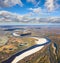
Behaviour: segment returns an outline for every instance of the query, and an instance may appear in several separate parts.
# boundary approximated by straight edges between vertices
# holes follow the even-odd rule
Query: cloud
[[[35,6],[36,7],[38,7],[39,3],[40,5],[41,0],[39,0]]]
[[[28,22],[29,21],[31,16],[32,16],[32,13],[29,13],[24,15],[20,15],[15,13],[13,13],[6,11],[0,11],[0,22]]]
[[[46,0],[45,5],[45,6],[48,10],[49,11],[53,11],[60,7],[60,6],[59,2],[58,4],[59,0]]]
[[[30,3],[36,4],[37,3],[36,0],[27,0],[27,2],[32,2]]]
[[[35,13],[40,13],[42,9],[39,7],[37,8],[29,8],[29,10]]]
[[[42,10],[46,9],[51,12],[51,11],[53,11],[59,8],[60,8],[60,3],[59,2],[60,2],[60,0],[45,0],[45,3],[43,4],[44,6]],[[22,0],[0,0],[0,8],[2,8],[2,7],[12,7],[12,6],[15,6],[17,4],[20,5],[21,7],[23,7],[23,5],[25,5],[25,4],[23,4]],[[36,12],[39,12],[41,9],[40,8],[42,8],[40,5],[40,8],[38,9],[39,4],[41,4],[42,3],[42,0],[39,0],[37,1],[37,0],[26,0],[27,3],[31,3],[34,4],[34,6],[35,8],[34,8],[34,13],[36,11]],[[31,10],[33,10],[32,8]],[[36,7],[37,7],[37,8]],[[36,10],[37,9],[37,10]]]
[[[32,17],[32,15],[34,14],[30,13],[23,15],[18,14],[9,12],[7,11],[0,11],[0,22],[7,22],[5,23],[10,22],[25,23],[27,24],[30,23],[36,23],[34,24],[39,23],[37,24],[42,23],[60,23],[60,17],[47,17],[43,18],[39,17]]]
[[[22,1],[23,0],[0,0],[0,7],[11,7],[16,5],[17,4],[21,6],[22,7],[24,5]],[[30,3],[36,4],[37,3],[36,0],[25,0],[28,2],[32,2]]]
[[[11,7],[17,4],[21,6],[23,6],[23,2],[22,4],[21,0],[0,0],[0,7]]]
[[[60,2],[59,4],[60,0],[55,0],[55,8],[60,8]]]
[[[50,11],[54,10],[54,6],[55,8],[54,4],[54,0],[46,0],[46,1],[45,5],[48,10]]]

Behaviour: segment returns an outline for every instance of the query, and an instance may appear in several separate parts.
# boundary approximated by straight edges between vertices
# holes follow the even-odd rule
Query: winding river
[[[31,37],[32,38],[38,39],[38,41],[36,41],[36,45],[34,45],[30,47],[29,48],[19,52],[15,54],[8,59],[2,62],[3,63],[16,63],[23,59],[24,58],[37,52],[42,49],[45,45],[51,42],[52,41],[47,38],[43,38]]]

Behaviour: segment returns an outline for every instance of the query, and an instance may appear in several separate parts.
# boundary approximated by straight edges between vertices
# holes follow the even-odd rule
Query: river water
[[[18,56],[30,50],[38,47],[43,46],[50,43],[52,41],[50,39],[46,38],[47,40],[47,42],[42,44],[37,44],[30,47],[29,48],[19,52],[15,54],[6,60],[1,63],[14,63],[12,61]]]

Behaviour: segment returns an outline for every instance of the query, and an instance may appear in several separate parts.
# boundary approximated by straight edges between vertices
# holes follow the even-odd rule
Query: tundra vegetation
[[[29,29],[30,33],[31,31],[31,36],[16,37],[12,35],[13,32],[17,32],[15,31],[6,31],[2,30],[3,32],[0,31],[0,63],[5,60],[12,56],[12,55],[17,53],[18,52],[28,48],[36,44],[35,41],[37,40],[33,38],[29,38],[32,37],[37,37],[42,38],[42,37],[46,38],[46,37],[50,39],[52,41],[50,43],[46,45],[39,51],[29,56],[24,58],[17,63],[60,63],[60,36],[59,32],[60,34],[60,29],[58,28],[51,28],[53,29],[49,28],[51,29],[47,28],[26,28]],[[16,31],[20,34],[23,32],[21,31],[20,33],[20,30]]]

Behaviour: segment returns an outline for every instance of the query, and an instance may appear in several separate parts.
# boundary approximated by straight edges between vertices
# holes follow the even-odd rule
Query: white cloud
[[[26,15],[21,15],[14,13],[13,13],[6,11],[0,11],[0,22],[7,22],[5,23],[9,22],[13,22],[26,23],[26,24],[29,23],[60,23],[60,17],[49,17],[45,18],[37,17],[32,17],[32,13],[24,14]]]
[[[0,7],[9,7],[13,6],[17,4],[21,6],[23,6],[23,2],[22,4],[21,0],[0,0]]]
[[[39,3],[40,5],[41,0],[40,0],[36,3],[35,7],[38,7]]]
[[[13,13],[6,11],[0,11],[0,22],[6,21],[9,22],[24,22],[29,21],[31,16],[32,16],[32,13],[30,13],[23,15],[18,15],[20,14]]]
[[[53,11],[60,7],[60,6],[59,2],[58,4],[59,0],[46,0],[45,5],[45,6],[48,10],[49,11]]]
[[[45,6],[46,6],[49,11],[55,10],[54,9],[54,0],[46,0]]]
[[[35,13],[40,13],[42,9],[39,7],[37,8],[29,8],[29,10]]]
[[[55,0],[55,6],[56,8],[60,8],[60,2],[59,4],[60,0]]]
[[[30,3],[36,4],[37,3],[36,0],[27,0],[27,2],[32,2]]]

